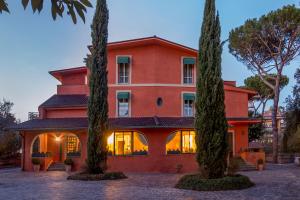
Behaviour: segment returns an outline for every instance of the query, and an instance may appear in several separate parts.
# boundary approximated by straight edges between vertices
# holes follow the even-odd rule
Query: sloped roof
[[[69,107],[86,107],[88,102],[88,97],[85,95],[54,95],[40,105],[40,107],[47,108]]]

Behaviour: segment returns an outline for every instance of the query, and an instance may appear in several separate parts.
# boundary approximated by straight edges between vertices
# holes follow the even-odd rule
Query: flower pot
[[[33,165],[33,168],[34,172],[39,172],[40,170],[40,165]]]
[[[259,171],[263,171],[264,169],[264,164],[258,164],[258,169]]]
[[[69,172],[67,173],[71,172],[72,166],[70,165],[65,165],[65,168],[66,172]]]
[[[296,165],[300,166],[300,157],[295,157],[294,162]]]

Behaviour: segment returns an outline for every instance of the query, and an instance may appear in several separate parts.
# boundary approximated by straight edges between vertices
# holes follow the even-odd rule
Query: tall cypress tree
[[[88,105],[88,124],[89,122],[88,131],[87,164],[89,172],[94,174],[99,173],[104,173],[106,169],[107,151],[107,145],[106,134],[108,126],[108,105],[107,98],[108,94],[107,77],[107,49],[108,27],[108,20],[109,16],[107,7],[106,0],[97,0],[96,10],[91,27],[92,31],[91,35],[92,37],[92,53],[87,63],[90,70],[89,80],[90,94]]]
[[[199,50],[197,70],[197,79],[196,110],[195,124],[197,151],[197,160],[203,176],[206,178],[222,178],[226,169],[227,146],[227,122],[225,114],[224,91],[223,81],[221,77],[221,63],[222,45],[220,39],[221,28],[218,13],[216,16],[215,0],[206,0],[201,35],[199,43]]]

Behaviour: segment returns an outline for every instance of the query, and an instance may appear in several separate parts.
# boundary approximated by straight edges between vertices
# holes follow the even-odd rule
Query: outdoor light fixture
[[[56,143],[57,142],[61,141],[61,138],[56,136],[55,139]]]

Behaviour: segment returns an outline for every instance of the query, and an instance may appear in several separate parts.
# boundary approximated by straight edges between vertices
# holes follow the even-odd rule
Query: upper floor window
[[[130,58],[128,57],[119,57],[117,58],[118,68],[118,83],[121,84],[127,84],[129,83],[130,67]]]
[[[121,117],[129,117],[129,96],[130,96],[129,92],[119,92],[117,96],[118,106],[117,104],[118,110],[118,116]]]
[[[194,116],[194,112],[195,108],[194,110],[195,95],[191,93],[186,93],[184,94],[183,95],[183,113],[184,117],[192,117]]]
[[[194,84],[194,73],[195,59],[193,58],[184,58],[183,61],[183,83],[186,84]]]

